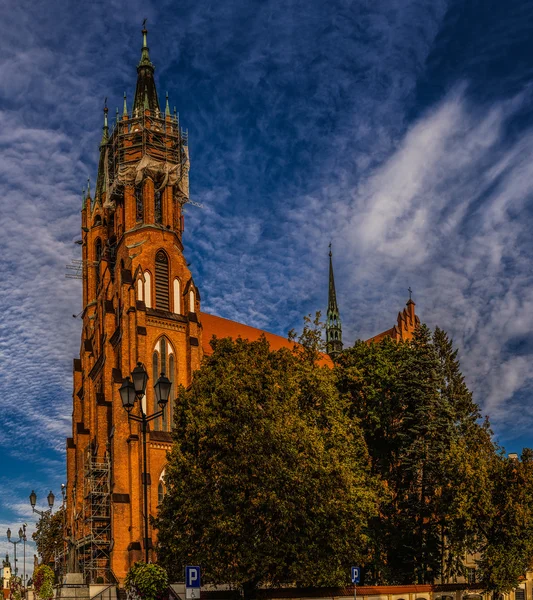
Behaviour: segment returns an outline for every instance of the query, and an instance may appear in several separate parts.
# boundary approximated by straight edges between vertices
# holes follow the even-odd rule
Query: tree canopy
[[[204,579],[213,583],[228,583],[241,588],[248,597],[258,585],[271,585],[291,581],[319,586],[345,583],[347,570],[354,560],[364,562],[368,545],[366,523],[377,514],[378,482],[371,476],[369,458],[361,429],[356,419],[350,418],[345,403],[337,391],[333,370],[318,367],[305,356],[282,350],[271,352],[267,341],[263,338],[255,342],[225,339],[212,341],[213,352],[196,374],[190,390],[181,389],[176,403],[174,441],[169,457],[165,480],[167,491],[155,523],[159,531],[158,558],[169,572],[181,572],[185,564],[202,564]]]
[[[35,532],[31,535],[36,544],[38,553],[41,558],[41,562],[46,565],[54,565],[55,552],[63,550],[63,530],[64,508],[61,508],[52,515],[48,512],[41,516],[37,523]]]
[[[533,451],[525,450],[520,459],[509,459],[494,441],[488,420],[484,421],[461,372],[457,352],[445,331],[420,326],[410,342],[395,342],[386,338],[379,344],[359,342],[339,355],[334,368],[319,367],[322,348],[320,315],[306,318],[303,334],[291,333],[291,340],[298,340],[293,352],[286,350],[271,352],[267,341],[212,340],[213,354],[205,359],[189,390],[181,388],[176,402],[173,444],[166,470],[166,494],[154,525],[159,529],[158,558],[170,573],[181,572],[185,564],[202,564],[206,582],[230,583],[249,597],[257,586],[290,583],[318,586],[346,584],[349,565],[362,564],[365,584],[451,583],[465,574],[465,555],[480,553],[479,572],[483,589],[504,593],[514,587],[533,560]]]
[[[453,344],[444,331],[438,328],[432,333],[422,324],[409,343],[397,343],[387,338],[379,344],[358,343],[340,355],[336,369],[339,389],[349,400],[351,414],[361,422],[372,463],[372,471],[385,484],[388,494],[382,503],[379,517],[373,520],[370,530],[372,542],[371,560],[367,564],[367,583],[416,583],[453,582],[456,576],[465,576],[465,555],[481,552],[483,557],[479,566],[484,589],[506,591],[515,587],[533,558],[531,529],[517,527],[519,521],[531,524],[533,509],[531,499],[532,471],[528,461],[510,464],[493,440],[488,420],[482,421],[479,409],[465,383]],[[509,561],[515,552],[521,559]],[[518,472],[521,485],[514,484]]]

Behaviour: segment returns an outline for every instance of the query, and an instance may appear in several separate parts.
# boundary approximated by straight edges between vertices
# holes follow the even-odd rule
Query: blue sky
[[[3,531],[34,523],[27,497],[33,488],[43,500],[51,487],[58,497],[65,476],[64,447],[70,428],[72,359],[79,349],[81,284],[64,278],[64,265],[79,257],[80,197],[88,176],[95,180],[104,96],[113,116],[125,90],[131,103],[140,53],[142,18],[148,18],[149,44],[161,101],[167,91],[190,135],[191,198],[204,206],[187,210],[185,249],[206,311],[283,334],[301,325],[302,315],[327,307],[328,241],[333,242],[337,292],[346,344],[391,327],[412,286],[421,321],[447,329],[459,348],[463,372],[483,413],[489,415],[499,441],[509,452],[533,445],[532,361],[533,357],[532,191],[533,171],[533,4],[524,0],[285,0],[206,0],[103,2],[0,0],[4,29],[0,44],[0,208],[2,213],[0,311],[0,554],[8,550]]]

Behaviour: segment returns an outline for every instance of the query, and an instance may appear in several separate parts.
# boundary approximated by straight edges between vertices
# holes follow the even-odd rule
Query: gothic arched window
[[[169,300],[169,271],[168,258],[165,252],[161,250],[157,252],[155,263],[155,282],[156,304],[156,308],[167,311],[170,311]]]
[[[194,313],[195,311],[195,295],[193,290],[191,289],[189,293],[189,311]]]
[[[159,355],[157,351],[154,351],[153,356],[152,374],[154,382],[158,379],[160,374],[159,367]],[[154,430],[157,431],[160,429],[160,419],[154,419]],[[154,413],[159,410],[158,404],[154,393]]]
[[[151,283],[151,276],[149,271],[145,271],[144,276],[145,281],[144,284],[144,301],[147,308],[152,308]]]
[[[172,383],[169,400],[164,410],[162,417],[154,420],[154,430],[170,431],[172,429],[175,369],[176,362],[173,348],[167,338],[161,337],[154,348],[153,357],[152,376],[155,383],[162,373],[166,375]],[[153,413],[160,410],[154,394],[153,405]]]
[[[135,190],[136,216],[136,221],[142,223],[144,220],[143,192],[142,188],[142,184],[140,184],[135,186]]]
[[[169,366],[168,377],[172,384],[170,391],[169,400],[166,409],[168,412],[168,431],[172,430],[173,426],[174,408],[174,376],[175,370],[174,355],[170,353],[169,358]]]
[[[162,192],[160,191],[155,191],[154,196],[155,223],[162,223]]]
[[[173,283],[173,305],[174,313],[181,314],[181,290],[180,279],[176,278]]]
[[[158,487],[158,505],[160,505],[163,501],[165,493],[164,489],[164,485],[162,481],[160,481]]]

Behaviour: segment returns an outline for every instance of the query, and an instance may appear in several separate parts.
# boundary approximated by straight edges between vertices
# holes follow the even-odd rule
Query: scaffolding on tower
[[[126,115],[116,122],[105,150],[104,170],[99,176],[103,180],[97,183],[97,188],[107,190],[107,198],[104,206],[112,211],[123,196],[123,190],[126,185],[138,186],[146,176],[154,181],[156,192],[163,189],[168,185],[173,186],[173,199],[182,205],[186,203],[199,205],[189,200],[189,171],[188,132],[181,129],[178,116],[164,115],[158,111],[154,114],[146,110],[143,115],[138,113]]]
[[[110,567],[111,537],[111,504],[110,467],[109,452],[105,452],[103,457],[98,457],[94,452],[90,443],[85,452],[84,469],[84,490],[82,516],[85,534],[77,543],[79,561],[83,569],[85,581],[89,583],[114,583]]]

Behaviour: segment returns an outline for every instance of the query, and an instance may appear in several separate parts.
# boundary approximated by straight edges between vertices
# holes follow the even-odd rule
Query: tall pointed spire
[[[127,117],[128,116],[127,105],[127,97],[126,92],[124,92],[123,109],[123,117]]]
[[[145,109],[145,95],[146,93],[148,109],[155,114],[159,109],[159,103],[156,90],[154,78],[154,66],[150,60],[149,49],[147,43],[147,39],[146,18],[143,23],[143,28],[142,32],[143,38],[143,43],[141,53],[141,59],[137,66],[138,77],[133,107],[133,114],[142,114]]]
[[[168,92],[166,92],[166,100],[165,115],[170,117],[170,110],[169,103]]]
[[[339,311],[337,303],[333,268],[332,259],[331,242],[329,245],[329,281],[328,304],[326,324],[326,348],[328,354],[334,361],[342,351],[343,347],[342,336],[342,328]]]

